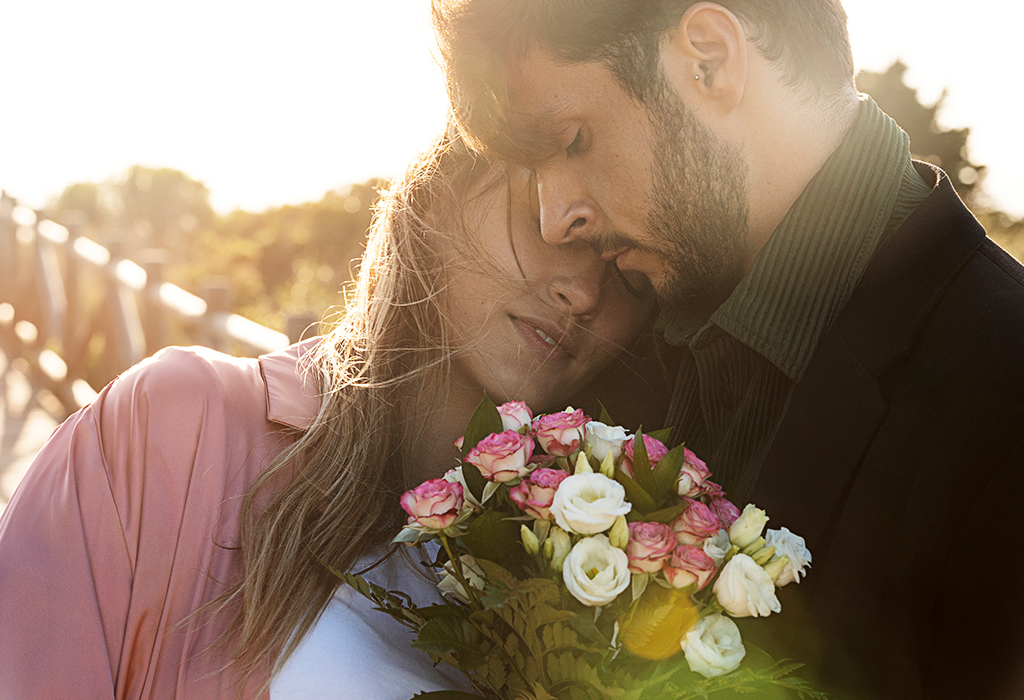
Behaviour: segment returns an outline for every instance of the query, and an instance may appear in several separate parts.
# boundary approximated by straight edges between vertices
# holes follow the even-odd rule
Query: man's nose
[[[567,173],[538,170],[537,175],[537,193],[541,234],[546,242],[553,245],[562,245],[578,239],[587,239],[597,227],[599,213],[595,204],[578,184]]]
[[[554,274],[548,282],[548,293],[552,303],[577,321],[585,321],[595,316],[600,307],[602,287],[606,280],[609,264],[597,255],[591,248],[580,240],[557,251],[553,251],[556,265]]]

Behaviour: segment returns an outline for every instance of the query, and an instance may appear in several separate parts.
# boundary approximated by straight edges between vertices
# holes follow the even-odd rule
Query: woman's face
[[[451,341],[456,353],[452,363],[453,388],[486,392],[494,401],[523,400],[537,411],[564,409],[564,402],[634,341],[653,311],[653,295],[631,288],[613,263],[604,260],[582,240],[559,246],[548,245],[540,236],[534,185],[524,171],[510,170],[507,188],[503,176],[497,184],[492,175],[484,176],[485,183],[472,190],[464,212],[467,234],[472,240],[466,251],[456,251],[447,294]]]

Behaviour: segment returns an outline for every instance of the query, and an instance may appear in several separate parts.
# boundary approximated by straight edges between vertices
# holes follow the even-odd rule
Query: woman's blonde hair
[[[322,395],[319,412],[309,429],[265,470],[245,498],[242,510],[240,536],[244,576],[213,603],[217,610],[232,609],[232,619],[220,642],[234,645],[233,659],[245,681],[267,668],[278,670],[324,610],[339,582],[326,565],[343,572],[374,546],[385,544],[402,523],[398,497],[405,487],[404,452],[418,424],[399,412],[399,398],[444,391],[451,352],[446,335],[443,298],[446,264],[456,240],[464,244],[460,213],[470,188],[492,166],[473,154],[451,130],[385,194],[370,231],[354,288],[337,325],[318,346],[310,362]]]

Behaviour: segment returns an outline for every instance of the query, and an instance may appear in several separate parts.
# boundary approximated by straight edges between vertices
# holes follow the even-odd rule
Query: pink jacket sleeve
[[[222,630],[224,619],[198,620],[188,616],[221,590],[221,583],[238,575],[241,566],[235,549],[240,499],[258,473],[294,434],[267,420],[266,390],[256,361],[231,358],[210,351],[170,349],[128,372],[102,391],[98,399],[60,426],[40,453],[0,520],[0,696],[7,700],[33,698],[235,698],[237,679],[219,670],[226,659],[223,652],[203,652]]]

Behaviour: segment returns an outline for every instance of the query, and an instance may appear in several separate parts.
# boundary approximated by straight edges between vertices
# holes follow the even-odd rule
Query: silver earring
[[[695,74],[694,78],[698,81],[702,78],[701,77],[699,74]]]

